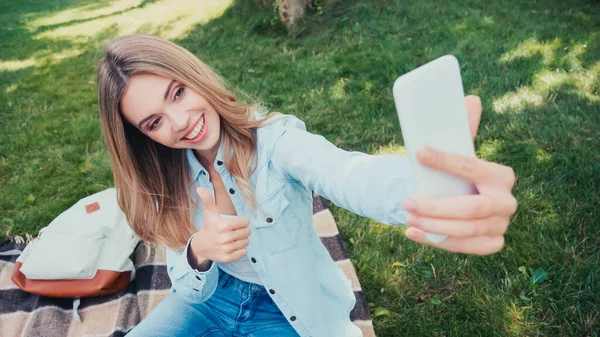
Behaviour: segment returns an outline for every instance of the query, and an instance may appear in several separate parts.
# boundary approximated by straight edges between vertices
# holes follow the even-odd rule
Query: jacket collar
[[[188,165],[189,171],[194,181],[198,179],[200,175],[207,175],[207,171],[206,169],[195,156],[193,149],[186,149],[186,154]],[[224,154],[223,156],[224,148],[224,144],[223,137],[221,137],[217,154],[215,160],[213,164],[215,169],[221,174],[225,169],[224,162]]]

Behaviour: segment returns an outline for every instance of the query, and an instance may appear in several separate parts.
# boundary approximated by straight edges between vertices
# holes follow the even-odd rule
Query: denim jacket
[[[399,155],[372,155],[341,150],[322,137],[307,132],[303,122],[292,115],[280,115],[276,121],[257,129],[257,168],[250,178],[250,183],[260,209],[255,215],[244,205],[236,183],[223,164],[223,146],[222,142],[214,164],[226,188],[235,191],[230,196],[238,215],[249,217],[252,232],[247,249],[247,255],[264,285],[270,292],[272,299],[300,336],[325,337],[362,336],[361,330],[350,322],[350,313],[356,301],[350,282],[333,260],[321,241],[312,224],[313,191],[336,204],[357,214],[391,225],[405,224],[407,213],[402,206],[403,200],[415,192],[411,181],[411,170],[408,157]],[[173,291],[194,302],[203,302],[210,298],[216,289],[219,273],[216,262],[205,273],[192,269],[186,257],[190,242],[182,253],[167,248],[167,265]],[[191,150],[187,150],[189,167],[196,186],[207,188],[214,195],[214,189],[204,168],[195,157]],[[194,214],[194,225],[198,230],[202,227],[203,215],[202,202]],[[196,198],[195,187],[191,186],[190,191]]]

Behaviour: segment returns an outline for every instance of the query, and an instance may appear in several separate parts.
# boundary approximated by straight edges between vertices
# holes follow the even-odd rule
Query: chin
[[[220,145],[219,138],[219,133],[216,134],[212,133],[208,133],[205,138],[198,143],[194,144],[186,144],[184,143],[182,147],[187,149],[187,148],[195,150],[200,152],[209,151],[215,149],[216,146],[217,150],[219,145]]]

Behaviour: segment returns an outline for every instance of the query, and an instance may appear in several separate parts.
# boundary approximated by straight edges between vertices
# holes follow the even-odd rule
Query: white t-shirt
[[[233,276],[243,281],[257,284],[262,285],[262,281],[260,279],[258,275],[253,268],[250,261],[246,255],[240,259],[229,263],[217,263],[217,265],[220,269]],[[222,218],[232,217],[231,215],[227,215],[221,214]]]

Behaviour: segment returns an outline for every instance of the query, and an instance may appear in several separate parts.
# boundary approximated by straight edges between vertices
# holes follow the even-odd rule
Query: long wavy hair
[[[221,123],[221,137],[224,147],[224,164],[239,186],[247,203],[256,208],[256,202],[249,184],[249,177],[256,168],[255,158],[257,145],[256,129],[272,116],[255,118],[254,108],[237,99],[227,87],[226,82],[217,73],[187,50],[169,41],[150,35],[129,35],[112,40],[106,47],[97,69],[97,86],[102,132],[110,155],[115,185],[118,192],[118,202],[134,232],[143,240],[177,249],[183,248],[192,234],[196,231],[192,222],[192,199],[189,193],[192,181],[187,164],[185,150],[170,148],[154,141],[126,121],[120,110],[120,103],[131,77],[137,74],[148,73],[176,80],[204,97],[218,113]]]

